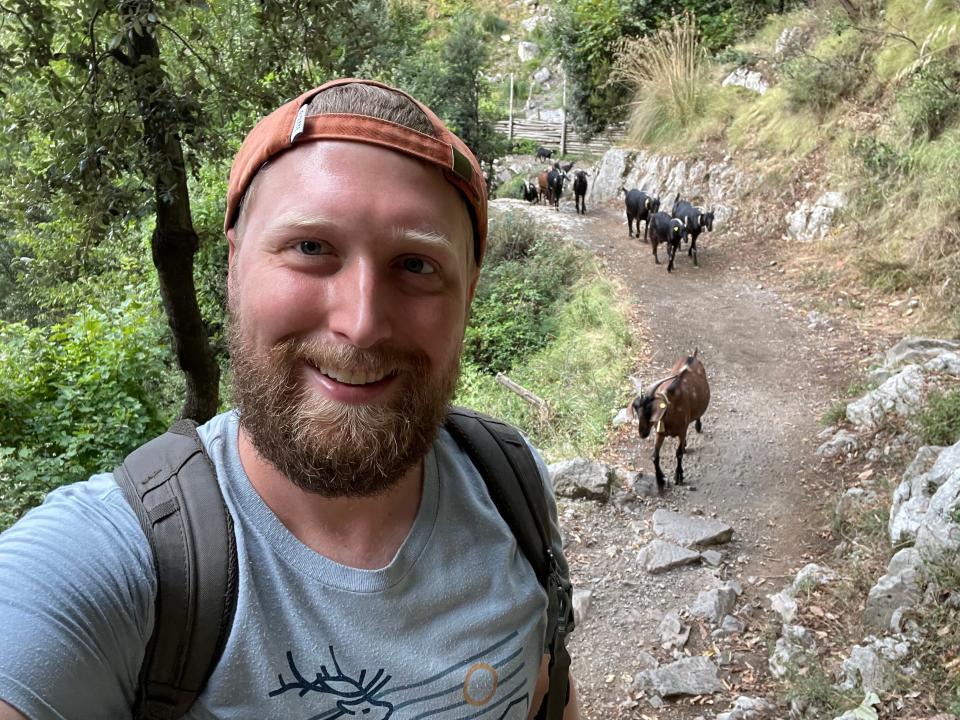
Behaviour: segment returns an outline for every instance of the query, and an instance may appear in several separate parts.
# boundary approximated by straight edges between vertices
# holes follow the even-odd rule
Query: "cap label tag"
[[[293,143],[296,139],[303,131],[309,103],[306,103],[301,106],[297,114],[290,138],[290,143]]]

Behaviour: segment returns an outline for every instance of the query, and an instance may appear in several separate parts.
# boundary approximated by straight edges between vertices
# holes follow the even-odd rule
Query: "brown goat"
[[[637,418],[640,438],[647,439],[652,429],[656,432],[653,458],[658,488],[664,488],[665,480],[660,464],[660,450],[666,437],[676,437],[678,441],[676,456],[677,463],[674,479],[676,485],[683,484],[682,458],[686,447],[686,436],[689,424],[693,422],[698,433],[702,431],[701,418],[707,408],[710,398],[710,391],[704,367],[698,358],[696,349],[694,354],[678,361],[671,370],[671,375],[650,385],[644,393],[633,400],[632,409]]]
[[[538,203],[542,201],[546,198],[547,203],[551,205],[553,204],[553,196],[552,191],[549,185],[548,177],[549,171],[543,171],[537,175],[538,182],[539,196]]]

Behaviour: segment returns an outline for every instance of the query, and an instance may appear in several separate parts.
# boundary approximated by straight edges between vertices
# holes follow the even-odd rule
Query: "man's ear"
[[[475,295],[476,289],[480,274],[480,267],[475,265],[474,266],[471,271],[473,276],[470,280],[468,288],[468,298],[467,296],[468,305],[472,304]]]

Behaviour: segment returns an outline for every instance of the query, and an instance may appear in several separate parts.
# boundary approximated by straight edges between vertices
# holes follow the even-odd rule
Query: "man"
[[[223,655],[188,718],[467,718],[533,718],[546,688],[544,644],[546,598],[468,457],[440,426],[455,385],[461,344],[486,240],[486,197],[478,162],[428,109],[400,92],[366,81],[335,81],[295,99],[260,122],[243,143],[231,172],[225,228],[229,244],[228,289],[236,411],[218,416],[199,429],[234,524],[240,575],[235,614]],[[155,620],[156,577],[150,545],[111,474],[58,490],[0,538],[0,718],[129,718],[144,650]],[[571,691],[564,718],[578,718],[575,692]]]

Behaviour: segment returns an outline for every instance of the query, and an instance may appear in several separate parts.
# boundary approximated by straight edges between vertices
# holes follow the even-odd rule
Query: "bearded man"
[[[462,340],[486,242],[487,197],[478,162],[427,107],[398,91],[370,81],[340,80],[310,91],[264,118],[245,139],[231,170],[225,225],[229,248],[228,287],[234,409],[197,428],[232,523],[238,571],[234,614],[218,661],[184,717],[193,718],[439,718],[534,718],[546,690],[546,594],[496,507],[470,458],[442,426],[456,384]],[[155,549],[112,473],[60,489],[0,537],[0,718],[126,718],[137,700],[140,671],[159,611]],[[558,537],[553,500],[542,461],[537,458],[553,536]],[[579,717],[571,684],[564,718]]]

